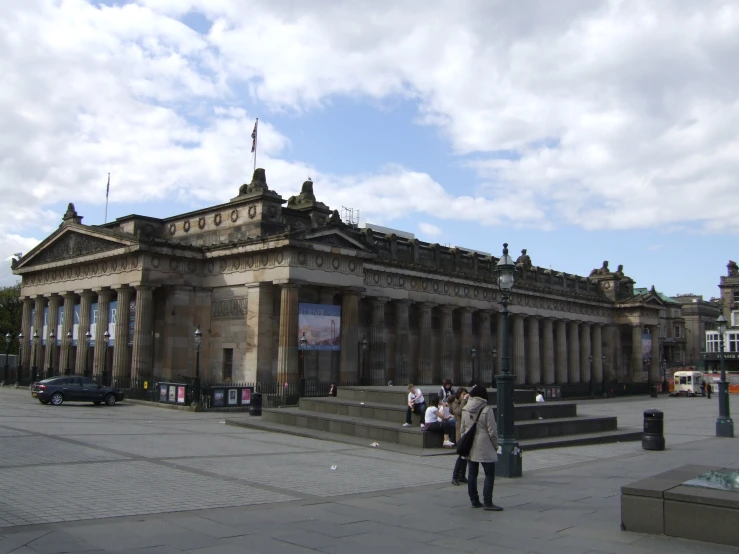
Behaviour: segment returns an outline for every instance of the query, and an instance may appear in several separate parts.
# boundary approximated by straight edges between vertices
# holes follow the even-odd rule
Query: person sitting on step
[[[453,418],[449,413],[448,408],[444,399],[439,396],[437,406],[428,407],[425,413],[425,425],[426,431],[431,432],[442,433],[444,437],[443,447],[450,448],[455,445],[450,439],[450,435],[456,431],[456,426]]]
[[[406,412],[406,422],[402,425],[409,428],[412,424],[412,414],[415,413],[421,416],[421,423],[420,425],[423,429],[424,425],[423,419],[427,407],[421,390],[411,383],[408,386],[409,395],[408,393],[408,406]]]
[[[443,382],[439,392],[439,396],[445,400],[450,401],[449,397],[454,395],[456,393],[452,387],[452,383],[451,379],[446,378]]]

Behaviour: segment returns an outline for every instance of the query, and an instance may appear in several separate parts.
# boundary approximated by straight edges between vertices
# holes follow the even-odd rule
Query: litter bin
[[[262,416],[262,393],[253,393],[251,399],[251,403],[249,408],[249,412],[250,416]]]
[[[665,440],[663,434],[664,415],[663,412],[655,409],[650,409],[643,412],[643,427],[642,446],[644,450],[649,450],[660,451],[665,449]]]
[[[658,392],[657,387],[656,385],[652,385],[650,388],[650,396],[653,398],[657,398],[658,396]]]

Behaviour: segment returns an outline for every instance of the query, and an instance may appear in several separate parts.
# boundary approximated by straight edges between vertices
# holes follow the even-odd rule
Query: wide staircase
[[[376,442],[385,446],[396,445],[411,450],[422,449],[428,454],[432,450],[442,450],[443,435],[424,431],[420,426],[419,416],[413,415],[413,426],[404,427],[407,393],[406,387],[339,387],[337,397],[300,398],[299,407],[284,407],[263,409],[261,418],[246,416],[228,418],[225,423],[357,444]],[[616,417],[577,416],[577,403],[563,401],[536,403],[534,390],[514,390],[514,402],[516,435],[521,448],[528,450],[564,446],[634,440],[641,439],[641,430],[618,430]],[[429,387],[422,387],[427,403],[436,403],[438,387],[430,394]],[[497,414],[496,389],[488,389],[489,401]]]

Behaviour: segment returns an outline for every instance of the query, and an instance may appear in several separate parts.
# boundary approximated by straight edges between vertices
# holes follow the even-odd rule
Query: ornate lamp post
[[[470,387],[477,383],[475,368],[475,363],[477,352],[476,348],[473,345],[470,350],[470,354],[472,365],[472,379],[470,383]]]
[[[67,335],[66,339],[67,343],[67,366],[64,370],[64,375],[72,375],[72,366],[70,361],[72,353],[72,331],[67,331]]]
[[[92,337],[90,330],[85,333],[84,339],[85,357],[85,366],[84,373],[85,377],[89,377],[89,349]]]
[[[602,389],[601,393],[602,395],[606,395],[606,375],[605,366],[606,356],[602,354],[601,359],[602,363],[601,368],[602,378],[601,376],[602,385]]]
[[[593,367],[593,356],[591,353],[589,356],[589,378],[588,382],[589,386],[589,393],[592,398],[594,396],[593,379],[592,371]]]
[[[196,360],[195,377],[193,381],[192,403],[200,403],[200,371],[199,366],[201,342],[202,342],[202,333],[198,324],[194,334],[194,339],[196,347]]]
[[[54,374],[54,347],[56,344],[56,338],[54,330],[52,329],[49,334],[47,341],[47,347],[50,351],[49,360],[49,366],[47,369],[47,377],[52,377]]]
[[[33,344],[33,352],[32,377],[32,381],[36,382],[38,376],[37,373],[38,372],[37,363],[38,345],[39,339],[38,330],[34,328],[34,333],[32,338]]]
[[[720,341],[720,361],[721,375],[719,383],[719,415],[716,421],[716,436],[721,437],[734,438],[733,420],[731,419],[730,412],[728,385],[726,381],[724,346],[724,337],[727,327],[727,321],[721,313],[716,321],[716,326],[719,333]]]
[[[496,347],[494,347],[492,351],[493,361],[493,373],[491,377],[491,385],[495,386],[495,377],[497,362],[497,356],[498,352]]]
[[[305,394],[305,385],[306,383],[304,365],[304,352],[307,346],[308,342],[305,336],[304,331],[299,341],[299,388],[298,395],[302,398]]]
[[[363,385],[367,385],[367,350],[369,350],[369,344],[367,341],[367,335],[362,336],[362,342],[359,343],[359,348],[361,352],[362,360],[362,375],[359,380]]]
[[[508,305],[514,283],[515,269],[514,262],[508,254],[508,244],[504,243],[503,254],[497,263],[496,270],[498,285],[501,293],[502,319],[501,334],[502,338],[501,372],[497,377],[497,396],[498,418],[499,452],[496,467],[496,475],[503,477],[520,477],[522,473],[522,462],[521,453],[515,435],[514,408],[513,401],[515,376],[510,373],[510,364],[508,340],[509,318]]]
[[[19,354],[16,372],[16,388],[19,386],[22,378],[22,362],[23,342],[25,338],[21,330],[18,336],[19,346]]]
[[[103,357],[102,386],[106,386],[109,384],[107,368],[108,346],[109,348],[110,335],[107,328],[103,336],[103,341],[105,350],[105,354]]]
[[[5,336],[5,360],[3,376],[3,386],[7,386],[9,363],[8,359],[9,353],[10,344],[12,339],[10,331]]]

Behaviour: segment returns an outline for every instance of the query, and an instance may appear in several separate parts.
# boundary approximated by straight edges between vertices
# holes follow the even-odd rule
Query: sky
[[[608,259],[613,270],[618,265],[643,288],[652,286],[669,295],[692,293],[718,297],[718,283],[735,251],[739,213],[739,70],[739,2],[668,0],[453,0],[135,0],[127,2],[72,0],[5,0],[0,3],[0,285],[13,284],[10,255],[28,251],[57,228],[69,201],[90,225],[104,223],[107,175],[111,175],[108,221],[129,214],[166,217],[230,200],[252,174],[251,131],[259,117],[257,166],[265,168],[269,186],[287,199],[311,176],[317,198],[333,208],[358,208],[362,221],[411,232],[420,239],[499,255],[504,241],[515,255],[525,247],[534,265],[585,276]]]

